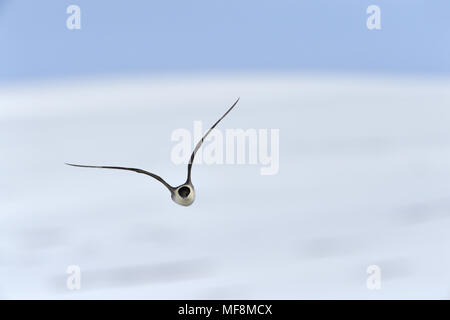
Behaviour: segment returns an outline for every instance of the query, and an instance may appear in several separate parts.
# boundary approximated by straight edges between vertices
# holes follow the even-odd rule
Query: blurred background
[[[450,29],[448,1],[402,0],[206,1],[70,1],[42,0],[38,2],[0,0],[0,298],[55,299],[256,299],[385,299],[450,298],[450,138]],[[238,96],[241,102],[220,125],[221,130],[228,128],[280,129],[280,169],[277,175],[261,176],[257,165],[195,165],[192,174],[197,193],[196,203],[187,208],[175,205],[162,185],[145,176],[129,172],[81,169],[64,166],[65,162],[136,167],[155,172],[175,186],[184,182],[187,167],[171,162],[171,133],[178,128],[192,129],[194,120],[201,120],[205,127],[214,122]],[[73,264],[81,268],[81,289],[68,290],[66,269]],[[381,287],[375,291],[367,287],[368,266],[379,266]],[[369,5],[379,6],[381,29],[370,30],[367,25]],[[69,5],[80,7],[80,29],[68,29]]]

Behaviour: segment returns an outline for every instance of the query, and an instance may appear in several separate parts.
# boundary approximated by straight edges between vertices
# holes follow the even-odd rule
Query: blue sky
[[[446,0],[307,0],[188,0],[148,1],[140,0],[117,1],[95,0],[44,0],[36,1],[14,0],[0,0],[0,82],[34,79],[91,75],[131,73],[148,74],[165,72],[278,71],[362,72],[432,74],[450,74],[450,1]],[[381,7],[381,30],[371,31],[366,28],[366,9],[371,3]],[[81,30],[67,30],[66,25],[66,9],[71,3],[81,7]]]

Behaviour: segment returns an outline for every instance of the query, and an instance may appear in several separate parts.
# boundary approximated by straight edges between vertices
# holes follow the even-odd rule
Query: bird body
[[[171,197],[173,201],[180,205],[185,206],[189,206],[194,202],[195,198],[195,190],[193,186],[194,185],[185,184],[176,188],[172,193]]]
[[[209,134],[217,125],[235,106],[239,102],[239,97],[235,102],[225,113],[206,133],[197,144],[194,149],[191,155],[188,166],[187,179],[185,183],[177,187],[173,187],[167,183],[164,179],[159,176],[155,174],[142,169],[134,168],[111,166],[99,166],[83,165],[67,163],[65,164],[76,167],[89,168],[94,168],[113,169],[133,171],[139,173],[148,175],[162,183],[166,188],[170,191],[172,200],[176,203],[182,206],[190,206],[194,202],[195,198],[195,190],[191,180],[192,165],[194,161],[195,155],[202,144],[204,140]]]

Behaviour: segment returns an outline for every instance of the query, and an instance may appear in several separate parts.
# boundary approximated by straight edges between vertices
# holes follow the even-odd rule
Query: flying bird
[[[195,198],[195,190],[191,178],[192,165],[196,154],[205,139],[209,134],[217,125],[235,106],[238,102],[240,98],[238,98],[230,108],[217,120],[196,145],[192,153],[188,164],[187,171],[187,177],[186,182],[176,187],[169,185],[164,179],[159,176],[155,174],[142,169],[134,168],[123,167],[113,166],[97,166],[85,165],[66,163],[68,165],[76,167],[88,168],[92,168],[115,169],[133,171],[139,173],[145,174],[159,181],[170,191],[172,200],[176,203],[183,206],[190,206],[194,202]]]

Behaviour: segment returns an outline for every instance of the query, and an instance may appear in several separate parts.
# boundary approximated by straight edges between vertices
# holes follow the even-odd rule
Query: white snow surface
[[[18,84],[0,87],[0,298],[115,299],[387,299],[450,299],[450,79],[352,75],[294,74],[206,74],[194,76],[180,75],[92,78]],[[261,176],[258,165],[193,165],[193,180],[197,193],[196,203],[189,207],[181,207],[172,202],[168,191],[158,182],[144,175],[112,170],[83,169],[66,166],[64,162],[138,167],[157,173],[175,186],[185,181],[186,166],[171,163],[171,132],[178,128],[192,129],[194,119],[211,125],[237,97],[241,97],[239,104],[219,125],[219,129],[233,128],[280,129],[280,169],[277,175]],[[381,268],[381,290],[370,290],[366,287],[367,269],[372,264]],[[81,290],[68,290],[66,268],[77,264],[81,269]]]

